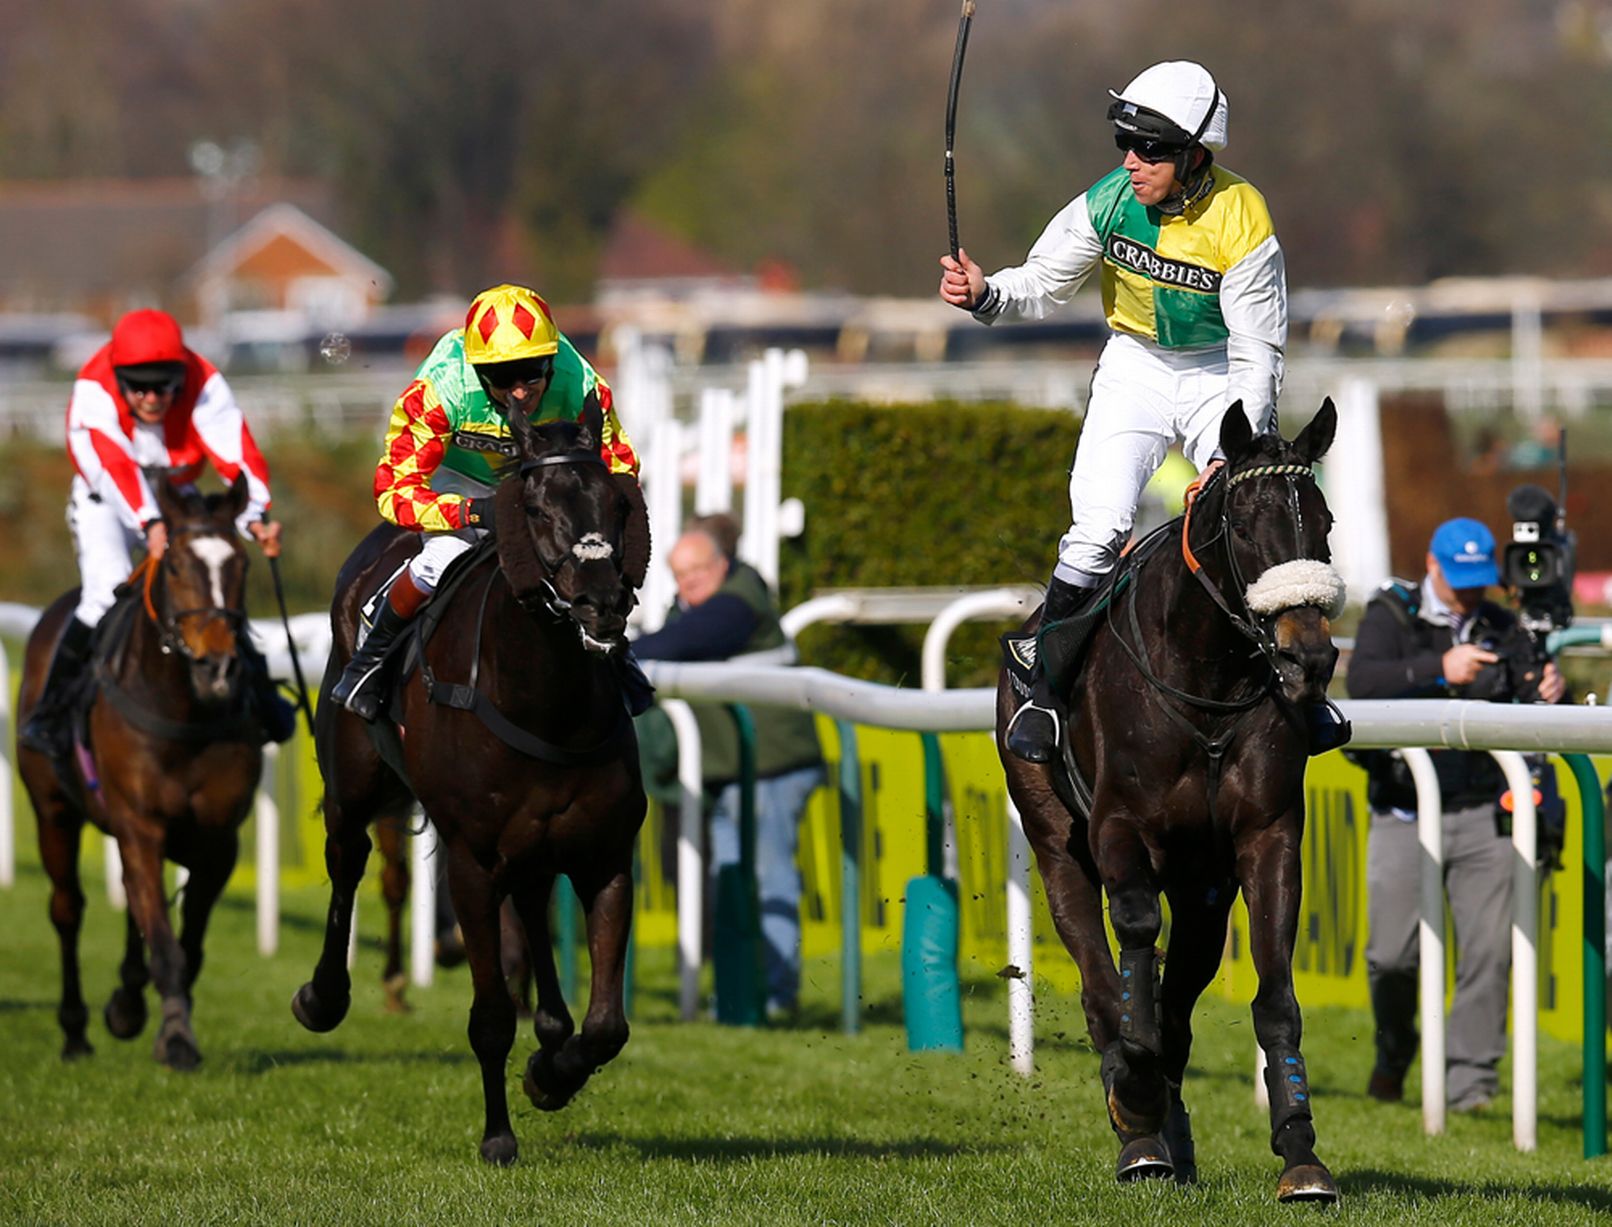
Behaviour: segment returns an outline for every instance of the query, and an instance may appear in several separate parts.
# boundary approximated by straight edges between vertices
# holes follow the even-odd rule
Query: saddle
[[[1096,593],[1074,617],[1042,625],[1034,633],[1010,632],[1001,636],[1012,688],[1023,699],[1029,699],[1038,671],[1044,671],[1056,695],[1069,695],[1077,684],[1091,635],[1100,621],[1105,619],[1112,604],[1134,580],[1138,568],[1164,542],[1172,526],[1168,524],[1154,530],[1121,557],[1120,563],[1104,580]]]

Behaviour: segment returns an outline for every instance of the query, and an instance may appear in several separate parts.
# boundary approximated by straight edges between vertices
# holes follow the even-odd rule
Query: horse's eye
[[[1249,535],[1247,522],[1240,519],[1233,519],[1231,522],[1231,527],[1234,533],[1238,536],[1247,539]]]

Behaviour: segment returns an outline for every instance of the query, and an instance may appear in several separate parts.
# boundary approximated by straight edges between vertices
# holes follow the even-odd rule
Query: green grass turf
[[[1188,1087],[1203,1178],[1199,1187],[1117,1186],[1094,1057],[1073,1001],[1043,990],[1037,1012],[1037,1075],[1024,1080],[1007,1069],[1002,982],[966,985],[967,1054],[910,1054],[904,1048],[894,960],[868,961],[865,1030],[855,1038],[837,1034],[839,972],[829,960],[809,965],[803,1018],[789,1029],[741,1030],[676,1022],[674,969],[666,952],[641,951],[633,1037],[625,1051],[560,1114],[537,1113],[518,1091],[531,1034],[519,1036],[507,1078],[521,1158],[513,1169],[491,1170],[479,1161],[480,1083],[465,1037],[468,973],[443,972],[406,1018],[381,1012],[376,904],[367,895],[353,1012],[336,1033],[315,1037],[294,1024],[287,1002],[313,965],[325,898],[321,890],[290,894],[277,958],[257,956],[250,900],[229,897],[216,916],[194,1016],[205,1063],[185,1076],[153,1064],[150,1031],[128,1044],[111,1039],[98,1015],[114,981],[122,924],[93,881],[82,949],[96,1055],[70,1065],[59,1061],[57,950],[24,808],[19,882],[0,901],[0,1223],[474,1223],[607,1224],[976,1223],[1251,1224],[1303,1222],[1320,1213],[1359,1223],[1578,1224],[1612,1220],[1612,1165],[1580,1158],[1577,1053],[1547,1039],[1542,1053],[1540,1151],[1523,1156],[1510,1147],[1509,1099],[1481,1118],[1453,1118],[1446,1137],[1424,1138],[1416,1105],[1382,1106],[1362,1096],[1369,1063],[1369,1020],[1361,1011],[1311,1010],[1305,1046],[1316,1095],[1321,1152],[1339,1178],[1345,1200],[1334,1212],[1274,1203],[1278,1166],[1250,1090],[1251,1036],[1246,1009],[1205,999]]]

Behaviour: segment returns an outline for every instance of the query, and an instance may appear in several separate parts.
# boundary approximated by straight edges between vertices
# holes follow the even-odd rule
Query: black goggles
[[[1186,152],[1186,148],[1178,143],[1121,131],[1117,131],[1114,137],[1117,148],[1124,153],[1135,153],[1142,161],[1153,164],[1173,161]]]
[[[123,376],[119,377],[120,384],[127,393],[133,395],[145,394],[166,395],[176,394],[182,387],[185,381],[184,374],[180,374],[140,378]]]
[[[480,367],[478,372],[489,387],[501,392],[510,390],[517,385],[532,385],[544,381],[551,375],[553,368],[553,358],[530,358],[501,363],[490,364]]]

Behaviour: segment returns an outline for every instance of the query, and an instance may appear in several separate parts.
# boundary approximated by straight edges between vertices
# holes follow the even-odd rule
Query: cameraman
[[[1550,704],[1565,698],[1565,683],[1552,662],[1539,666],[1506,658],[1517,653],[1513,615],[1484,597],[1486,587],[1499,582],[1494,536],[1482,523],[1463,517],[1442,523],[1432,536],[1421,585],[1390,579],[1367,605],[1346,678],[1353,698],[1478,697],[1511,699],[1519,689]],[[1497,1063],[1504,1051],[1510,956],[1511,844],[1496,818],[1505,778],[1487,752],[1431,751],[1439,781],[1443,814],[1443,869],[1458,951],[1455,994],[1448,1020],[1447,1092],[1451,1111],[1483,1109],[1498,1091]],[[1417,1001],[1419,852],[1415,788],[1407,767],[1397,752],[1365,751],[1352,755],[1369,773],[1368,794],[1372,811],[1367,870],[1369,935],[1366,961],[1376,1030],[1376,1061],[1366,1093],[1382,1101],[1398,1101],[1418,1044],[1415,1022]]]

